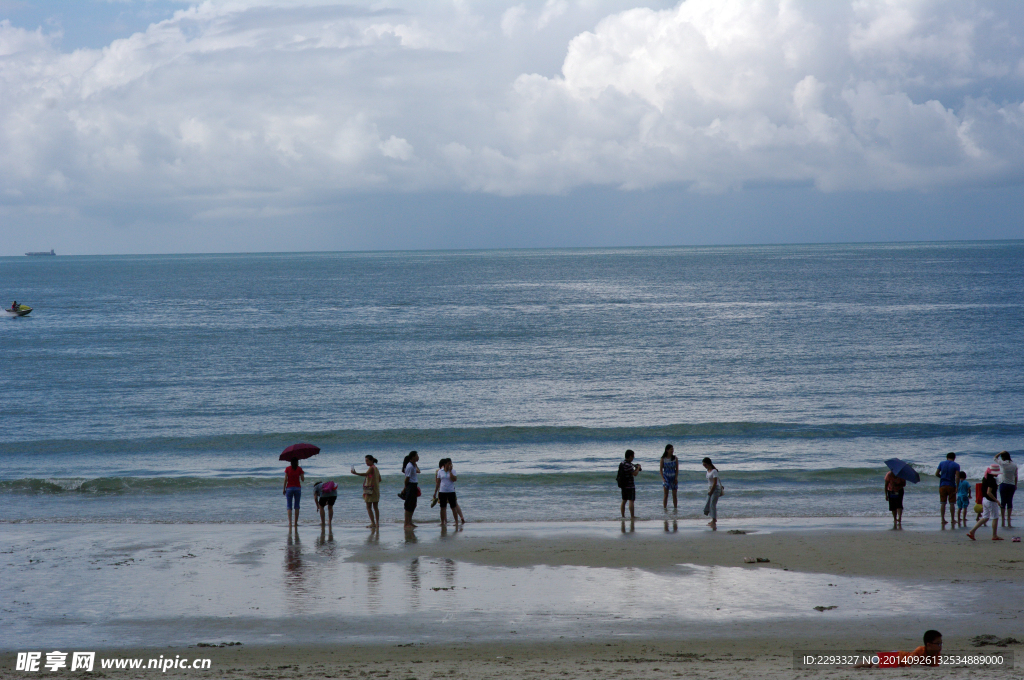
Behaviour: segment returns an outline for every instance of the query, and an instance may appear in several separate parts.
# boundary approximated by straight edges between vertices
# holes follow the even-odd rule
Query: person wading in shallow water
[[[289,530],[293,527],[297,528],[301,495],[301,482],[304,481],[304,472],[302,468],[298,466],[298,459],[292,457],[289,467],[285,469],[285,474],[283,494],[286,498],[288,514]],[[293,502],[294,504],[294,524],[293,521]]]
[[[416,508],[419,493],[418,482],[418,475],[420,471],[417,464],[419,459],[417,451],[411,451],[405,458],[403,462],[403,472],[405,476],[405,487],[400,495],[404,501],[405,519],[404,528],[417,528],[412,520],[414,512]]]
[[[946,455],[946,460],[941,462],[938,466],[934,475],[940,479],[939,486],[941,521],[942,526],[947,525],[946,514],[946,505],[949,503],[951,519],[955,519],[955,506],[956,490],[960,466],[955,461],[956,455],[953,451]]]
[[[314,503],[320,514],[322,530],[325,526],[332,528],[333,518],[333,508],[337,498],[337,484],[331,480],[318,482],[313,486],[314,494]]]
[[[904,492],[907,481],[897,476],[890,469],[885,476],[884,481],[885,496],[888,502],[888,506],[893,518],[893,529],[901,528]]]
[[[998,477],[1000,505],[1002,516],[1002,525],[1008,528],[1012,527],[1013,497],[1018,484],[1018,468],[1007,451],[1002,451],[994,457],[1000,468]]]
[[[997,494],[998,485],[995,470],[987,469],[982,481],[982,490],[983,496],[982,500],[983,512],[975,525],[967,534],[968,539],[975,540],[975,531],[988,521],[992,520],[992,541],[1000,541],[1005,540],[998,536],[997,532],[1000,520],[1000,511]]]
[[[660,471],[662,476],[664,493],[663,506],[667,511],[667,506],[669,493],[671,491],[674,510],[678,507],[677,499],[678,477],[678,471],[679,463],[678,459],[674,454],[674,446],[670,444],[666,446],[660,462]]]
[[[624,461],[620,462],[617,477],[618,484],[621,489],[621,496],[622,500],[620,508],[620,514],[625,519],[625,509],[628,501],[629,506],[630,518],[635,519],[634,505],[635,503],[635,483],[634,479],[641,471],[641,466],[632,462],[635,455],[634,451],[627,449],[624,455]]]
[[[709,457],[705,457],[702,461],[702,465],[706,470],[706,477],[709,485],[708,496],[704,509],[705,516],[710,516],[711,520],[708,525],[713,531],[717,531],[717,503],[724,489],[722,487],[718,469],[714,465]]]
[[[439,463],[439,468],[435,475],[436,486],[434,496],[441,504],[440,514],[442,527],[447,524],[447,506],[451,505],[453,521],[457,528],[460,520],[465,524],[465,519],[458,503],[455,488],[455,483],[458,478],[454,472],[452,458],[443,458]]]
[[[364,459],[368,469],[365,473],[357,472],[353,466],[350,470],[351,474],[364,477],[362,488],[363,499],[365,503],[370,522],[367,528],[374,529],[379,529],[379,509],[381,474],[376,466],[377,460],[374,456],[367,454]]]

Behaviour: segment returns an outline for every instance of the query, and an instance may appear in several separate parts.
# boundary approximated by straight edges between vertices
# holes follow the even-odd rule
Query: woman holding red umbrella
[[[286,497],[288,513],[288,520],[289,530],[293,527],[297,528],[301,495],[301,482],[304,481],[304,472],[302,468],[298,466],[298,458],[292,458],[290,462],[290,466],[285,469],[285,476],[283,493]],[[293,502],[294,500],[294,524],[292,514]]]
[[[282,461],[286,460],[290,461],[290,466],[285,469],[285,475],[283,493],[286,497],[288,513],[289,529],[293,527],[297,528],[299,513],[299,506],[301,495],[301,483],[304,479],[304,470],[298,466],[298,460],[308,458],[319,453],[320,448],[306,443],[300,443],[287,447],[278,458]],[[294,502],[294,523],[292,512]]]

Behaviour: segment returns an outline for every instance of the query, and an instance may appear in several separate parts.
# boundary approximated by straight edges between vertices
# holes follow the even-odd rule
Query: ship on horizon
[[[52,248],[49,252],[43,251],[27,252],[25,256],[56,256],[55,252]]]

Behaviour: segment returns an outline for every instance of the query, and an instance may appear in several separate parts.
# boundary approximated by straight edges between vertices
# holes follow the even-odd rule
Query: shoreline
[[[7,563],[4,651],[0,651],[0,679],[26,677],[15,669],[17,651],[96,651],[97,659],[210,658],[210,670],[109,669],[93,673],[60,671],[85,678],[100,673],[116,678],[195,677],[198,673],[227,678],[385,677],[423,680],[434,677],[553,680],[568,677],[680,677],[785,679],[806,676],[793,668],[793,652],[914,649],[925,629],[942,630],[948,651],[1022,653],[1024,645],[976,648],[971,641],[978,635],[1021,638],[1024,604],[1005,595],[1024,585],[1024,549],[1013,543],[969,542],[960,530],[941,531],[922,521],[897,532],[863,525],[801,527],[734,522],[713,533],[695,522],[680,520],[677,533],[665,532],[662,522],[627,522],[476,524],[443,535],[435,524],[407,534],[398,526],[375,533],[345,525],[326,535],[302,527],[297,542],[282,525],[114,525],[10,524]],[[864,678],[864,671],[834,668],[810,671],[816,678]],[[1020,670],[984,670],[986,676],[1022,678]],[[744,563],[744,556],[769,558],[769,563]]]

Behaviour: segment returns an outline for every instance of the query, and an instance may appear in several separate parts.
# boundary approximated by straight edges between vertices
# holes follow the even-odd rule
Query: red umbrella
[[[304,459],[312,457],[320,452],[320,448],[308,443],[297,443],[286,448],[278,458],[282,461],[289,461],[292,459]]]

